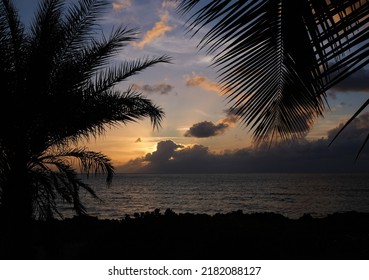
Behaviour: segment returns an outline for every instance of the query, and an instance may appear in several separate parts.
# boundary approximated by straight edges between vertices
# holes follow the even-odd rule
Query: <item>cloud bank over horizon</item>
[[[267,173],[280,172],[351,172],[368,172],[369,151],[366,146],[356,163],[355,157],[369,130],[369,113],[365,113],[355,119],[333,143],[329,148],[329,144],[343,124],[327,132],[329,137],[311,141],[303,140],[292,143],[283,143],[270,147],[263,145],[259,147],[230,150],[226,150],[220,153],[213,153],[208,147],[199,144],[187,146],[168,140],[159,142],[155,151],[144,156],[131,160],[127,164],[117,167],[117,172],[160,173],[253,173],[263,172]]]

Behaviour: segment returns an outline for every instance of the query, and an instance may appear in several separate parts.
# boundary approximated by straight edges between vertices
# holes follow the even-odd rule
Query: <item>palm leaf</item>
[[[87,184],[83,182],[76,172],[72,164],[74,159],[79,161],[81,171],[87,174],[94,173],[102,173],[107,174],[107,183],[110,184],[114,173],[114,169],[109,158],[102,154],[97,152],[89,151],[85,148],[78,148],[72,149],[60,146],[50,149],[42,155],[34,159],[32,166],[32,176],[35,188],[34,192],[35,196],[34,203],[35,211],[41,219],[50,218],[55,213],[62,217],[58,209],[57,198],[60,198],[65,201],[72,204],[77,214],[86,214],[86,209],[79,197],[80,189],[84,189],[86,191],[96,199],[100,200],[93,189]]]
[[[95,83],[95,93],[101,93],[111,88],[117,84],[126,80],[130,77],[139,73],[148,68],[153,66],[158,63],[170,63],[171,59],[169,56],[164,55],[159,57],[149,58],[147,57],[121,63],[118,67],[111,67],[102,71],[97,75]]]
[[[111,59],[116,54],[131,41],[135,39],[137,32],[135,29],[129,29],[122,27],[115,30],[110,36],[109,38],[102,37],[101,39],[93,39],[89,41],[89,43],[82,47],[73,49],[66,50],[69,56],[58,58],[61,62],[55,70],[55,80],[54,82],[55,86],[53,90],[62,94],[67,89],[68,91],[79,90],[81,85],[85,84],[96,75],[96,71],[103,71],[103,68],[110,67]],[[63,84],[62,81],[68,81],[68,84]],[[75,73],[72,77],[71,73]]]
[[[106,156],[98,152],[88,151],[85,147],[72,149],[60,146],[58,147],[52,148],[46,153],[38,158],[37,165],[41,164],[44,165],[54,165],[60,170],[68,170],[68,164],[65,164],[65,161],[69,158],[73,158],[78,160],[79,162],[81,172],[88,174],[93,173],[102,173],[107,174],[107,183],[111,183],[112,178],[114,173],[114,168],[111,163],[111,160]]]
[[[93,32],[99,18],[102,16],[104,8],[105,8],[110,4],[106,1],[102,0],[82,0],[84,1],[79,1],[78,5],[73,3],[69,8],[63,21],[64,41],[64,50],[60,57],[64,59],[67,58],[71,51],[74,51],[83,48],[86,41],[94,37],[94,33]]]
[[[181,0],[178,9],[179,13],[188,14],[194,10],[187,23],[187,30],[195,35],[205,27],[210,28],[201,39],[199,47],[214,55],[212,66],[217,68],[219,75],[218,79],[221,84],[233,111],[238,114],[245,125],[250,127],[257,142],[273,138],[289,139],[303,136],[308,132],[316,118],[322,115],[327,105],[325,91],[330,88],[365,65],[368,61],[369,41],[369,29],[364,27],[369,20],[367,16],[369,5],[369,1],[296,1],[256,0],[244,1],[216,0],[211,2],[195,0]]]
[[[22,44],[24,41],[24,27],[19,18],[18,13],[15,8],[11,1],[5,0],[0,1],[0,28],[1,48],[0,46],[1,51],[8,50],[12,56],[14,60],[19,62],[23,57],[23,55],[19,55],[22,48]]]

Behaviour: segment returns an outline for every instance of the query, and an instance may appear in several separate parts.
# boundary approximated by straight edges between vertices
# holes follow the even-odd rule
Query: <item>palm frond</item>
[[[107,183],[110,184],[114,173],[114,169],[109,158],[102,154],[97,152],[89,151],[85,148],[77,148],[73,149],[64,147],[55,147],[50,149],[42,155],[34,159],[32,165],[32,174],[34,190],[34,202],[35,212],[39,217],[43,219],[51,217],[55,214],[62,216],[58,209],[57,201],[60,199],[72,205],[77,214],[86,214],[86,209],[80,198],[80,189],[84,189],[95,199],[100,200],[93,189],[87,184],[82,181],[80,176],[76,173],[72,158],[78,160],[81,172],[88,173],[103,173],[107,175]]]
[[[325,6],[323,1],[320,8],[316,3],[313,7],[316,12],[315,16],[317,24],[322,30],[317,35],[321,43],[314,43],[314,47],[323,54],[318,57],[318,63],[324,66],[324,70],[321,74],[321,78],[325,80],[325,89],[328,89],[335,85],[364,66],[369,62],[368,58],[369,52],[369,32],[367,26],[369,22],[368,12],[369,8],[369,1],[365,0],[358,0],[350,1],[347,0],[343,1],[333,1]]]
[[[286,139],[304,136],[310,129],[315,119],[322,115],[326,106],[326,90],[368,63],[369,45],[369,29],[364,27],[368,24],[369,1],[361,0],[345,1],[292,1],[258,0],[242,1],[220,0],[209,1],[191,0],[181,0],[178,9],[180,14],[190,14],[187,23],[187,30],[195,36],[200,29],[210,28],[201,39],[198,47],[214,55],[212,66],[217,68],[219,80],[233,111],[237,112],[244,124],[250,127],[256,140],[260,141],[274,137]]]
[[[107,91],[98,95],[94,94],[88,94],[80,101],[85,110],[77,110],[81,105],[77,103],[74,105],[76,109],[73,113],[67,112],[59,112],[64,115],[63,122],[59,121],[58,126],[55,128],[55,123],[51,121],[47,128],[51,137],[49,139],[49,146],[62,143],[65,141],[71,141],[76,143],[82,137],[87,139],[91,136],[97,137],[105,132],[108,126],[114,126],[121,123],[126,124],[147,118],[150,118],[153,128],[159,128],[162,120],[165,114],[161,108],[153,104],[153,102],[129,88],[126,92],[111,91]],[[55,133],[54,129],[59,132]]]
[[[97,43],[95,31],[96,24],[108,2],[103,0],[82,0],[77,3],[72,3],[69,8],[65,16],[60,19],[60,42],[58,47],[55,51],[53,60],[55,65],[51,73],[53,81],[50,83],[53,87],[52,91],[63,93],[70,91],[73,86],[78,86],[87,80],[94,71],[94,65],[90,66],[94,52],[100,52],[100,57],[102,50],[109,49],[101,44],[110,44],[110,42]],[[86,55],[91,56],[87,60]],[[99,63],[94,62],[96,66]]]
[[[67,12],[63,22],[64,40],[64,51],[60,58],[65,58],[72,52],[76,50],[84,48],[84,43],[94,37],[94,28],[97,22],[103,14],[104,9],[108,6],[108,2],[104,0],[82,0],[77,3],[72,3]]]
[[[118,92],[114,92],[116,93],[110,96],[117,100],[121,109],[117,111],[116,119],[125,124],[129,122],[136,122],[137,120],[141,120],[148,117],[150,118],[153,128],[156,129],[160,128],[162,120],[165,115],[164,111],[159,107],[153,104],[153,103],[150,99],[146,98],[139,93],[135,91],[130,87],[127,91],[122,93]]]
[[[107,180],[106,178],[107,183],[111,183],[114,172],[114,168],[111,163],[111,161],[108,157],[103,154],[99,152],[89,151],[84,148],[78,148],[80,149],[75,149],[65,152],[62,157],[72,157],[78,159],[80,163],[80,168],[83,173],[91,174],[91,172],[96,174],[101,173],[107,174]]]
[[[11,1],[3,0],[0,3],[0,79],[2,88],[1,93],[4,102],[0,102],[0,124],[2,128],[2,132],[0,134],[0,145],[5,149],[7,145],[15,142],[8,139],[9,137],[15,127],[14,122],[19,122],[19,115],[15,114],[11,122],[8,118],[9,107],[21,106],[17,100],[21,98],[21,93],[24,83],[24,77],[22,74],[26,64],[24,61],[27,56],[27,53],[25,45],[27,41],[27,36],[24,30],[24,26],[20,21],[18,13]]]
[[[82,85],[86,83],[95,76],[97,71],[102,71],[105,67],[110,67],[109,63],[111,63],[111,58],[124,48],[129,42],[134,40],[137,33],[136,29],[128,29],[124,27],[118,27],[107,39],[103,36],[99,39],[93,38],[87,42],[86,41],[84,47],[66,50],[68,53],[68,57],[61,57],[59,66],[55,70],[54,76],[55,81],[54,82],[55,86],[53,90],[62,94],[67,89],[68,91],[79,90]],[[68,81],[67,85],[62,83]],[[75,73],[72,76],[71,73]]]
[[[55,28],[60,27],[60,22],[62,14],[63,6],[64,1],[60,0],[45,0],[39,2],[38,8],[32,24],[31,33],[31,37],[33,40],[32,44],[41,45],[43,40],[47,40],[49,36],[54,34]]]
[[[23,24],[20,21],[18,13],[11,1],[5,0],[0,1],[0,68],[2,80],[3,81],[2,86],[5,91],[9,90],[12,86],[8,84],[12,81],[13,75],[11,74],[17,71],[21,71],[23,66],[24,52],[24,47],[23,45],[26,39],[25,37],[24,28]]]
[[[32,173],[34,192],[34,212],[40,219],[51,218],[56,214],[62,218],[63,216],[58,209],[57,201],[63,201],[73,205],[74,211],[79,215],[86,214],[86,209],[80,199],[80,189],[84,189],[97,200],[98,198],[93,190],[79,178],[78,174],[75,172],[74,168],[62,161],[58,160],[53,162],[52,166],[57,167],[57,172],[53,171],[46,165],[42,165],[42,168],[35,168]]]
[[[16,56],[19,51],[24,40],[24,26],[20,21],[18,13],[11,1],[7,0],[2,0],[0,4],[0,18],[1,22],[0,25],[0,29],[1,47],[2,49],[4,46],[4,39],[11,39],[8,41],[13,46],[9,50],[13,51],[14,59],[18,58]]]
[[[33,94],[26,93],[23,97],[32,104],[32,98],[33,99],[37,98],[33,103],[37,104],[41,103],[38,99],[49,94],[49,87],[52,82],[50,76],[56,66],[55,62],[55,58],[60,49],[62,40],[61,23],[62,23],[63,3],[65,1],[59,0],[46,0],[44,1],[40,1],[28,38],[27,50],[28,52],[26,74],[25,72],[26,88]],[[32,114],[32,108],[30,108],[28,113]],[[38,97],[35,96],[35,92],[38,92]]]
[[[106,69],[102,71],[96,76],[95,85],[95,93],[102,93],[109,89],[110,89],[119,83],[125,81],[130,77],[139,73],[159,63],[171,63],[171,57],[164,55],[157,57],[151,58],[147,57],[121,63],[118,67],[111,67]]]
[[[37,162],[41,162],[44,164],[55,165],[58,169],[63,170],[67,170],[65,162],[68,158],[72,158],[78,160],[80,167],[81,172],[89,174],[91,173],[102,173],[107,175],[106,183],[111,183],[112,178],[114,173],[114,168],[111,163],[111,161],[108,157],[101,153],[87,150],[86,147],[78,148],[66,148],[60,147],[51,148],[49,152],[43,155],[39,158]]]
[[[316,66],[312,62],[315,55],[309,44],[310,40],[305,32],[301,33],[301,29],[305,28],[302,21],[288,10],[302,11],[306,7],[295,2],[269,1],[220,1],[213,1],[196,13],[196,17],[189,26],[193,29],[216,22],[201,40],[199,47],[203,48],[207,47],[209,53],[216,53],[212,65],[219,68],[219,79],[225,93],[229,94],[228,101],[233,104],[231,109],[239,115],[244,123],[254,129],[254,137],[260,141],[272,135],[280,135],[283,139],[288,138],[289,132],[299,136],[304,135],[312,123],[312,119],[322,114],[324,107],[324,99],[321,94],[322,88],[318,82],[310,83],[315,80],[312,74]],[[184,1],[188,4],[179,7],[186,11],[199,3],[195,1]],[[296,48],[296,40],[300,43],[302,47]]]

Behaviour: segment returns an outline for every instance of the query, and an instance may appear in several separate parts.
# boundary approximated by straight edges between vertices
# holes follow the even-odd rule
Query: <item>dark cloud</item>
[[[345,146],[355,146],[357,150],[362,144],[369,132],[369,111],[361,115],[353,120],[342,132],[335,140],[332,145]],[[337,134],[340,131],[344,124],[340,124],[339,126],[329,131],[328,132],[328,141],[331,142]]]
[[[215,124],[212,122],[206,121],[202,121],[204,122],[197,123],[193,125],[185,132],[184,136],[187,137],[206,138],[223,134],[225,131],[229,126],[229,124],[221,122],[217,124]]]
[[[270,147],[261,146],[257,148],[248,148],[226,151],[216,154],[211,152],[208,147],[201,145],[196,145],[189,147],[185,147],[170,140],[159,142],[156,151],[141,158],[134,159],[124,166],[118,167],[117,170],[123,172],[149,172],[172,173],[240,173],[263,172],[369,172],[369,148],[365,148],[356,162],[355,157],[369,130],[369,112],[354,120],[329,148],[329,144],[340,128],[338,127],[328,132],[328,138],[311,141],[304,140],[299,142],[281,144]]]
[[[172,85],[164,83],[160,83],[162,84],[152,85],[145,84],[143,85],[134,84],[133,83],[132,88],[136,90],[140,90],[146,93],[150,94],[154,93],[158,93],[164,95],[169,94],[174,88]]]
[[[187,137],[206,138],[214,136],[222,135],[226,130],[228,128],[232,126],[237,122],[238,118],[237,116],[230,111],[226,111],[227,116],[223,119],[217,124],[212,123],[214,122],[206,121],[200,122],[193,125],[185,132],[184,136]]]
[[[361,69],[356,72],[345,79],[338,84],[333,87],[330,91],[329,94],[334,96],[336,92],[369,92],[369,85],[368,81],[369,73],[369,69]]]
[[[166,140],[168,141],[162,141],[157,144],[157,150],[154,152],[147,154],[144,159],[149,162],[164,162],[170,160],[173,156],[175,154],[176,150],[184,147],[181,145],[177,144],[170,140]]]

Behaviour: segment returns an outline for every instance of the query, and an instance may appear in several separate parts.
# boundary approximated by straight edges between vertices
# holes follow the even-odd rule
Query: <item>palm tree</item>
[[[166,56],[139,59],[112,65],[112,58],[130,42],[136,38],[137,30],[117,27],[108,37],[97,36],[98,22],[109,2],[102,0],[81,0],[67,9],[62,0],[41,0],[30,30],[26,30],[20,20],[16,9],[10,0],[1,0],[0,5],[0,59],[1,95],[0,124],[2,129],[0,136],[0,197],[2,213],[11,219],[26,220],[30,218],[48,218],[58,213],[57,202],[60,199],[72,204],[76,214],[83,214],[86,210],[79,196],[80,189],[84,189],[97,199],[95,192],[81,180],[75,161],[79,162],[81,172],[104,172],[107,176],[107,183],[111,181],[114,171],[113,165],[108,157],[101,153],[90,151],[85,147],[78,147],[79,140],[98,136],[104,133],[106,129],[121,123],[125,124],[149,117],[154,128],[158,128],[164,115],[162,109],[129,87],[126,91],[115,90],[115,86],[133,75],[159,63],[170,63],[170,58]]]
[[[369,0],[247,0],[243,1],[231,0],[175,0],[179,2],[178,11],[180,15],[189,15],[186,25],[187,32],[195,36],[202,30],[206,30],[198,46],[214,56],[212,65],[218,69],[220,83],[231,105],[231,109],[237,114],[244,125],[249,126],[254,138],[258,142],[277,140],[296,139],[305,135],[311,127],[315,119],[322,115],[327,106],[326,91],[347,77],[363,67],[369,62]]]

